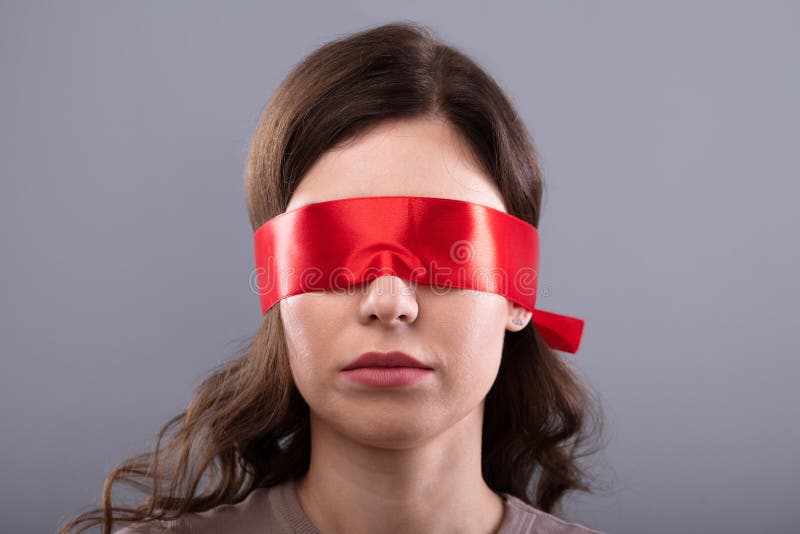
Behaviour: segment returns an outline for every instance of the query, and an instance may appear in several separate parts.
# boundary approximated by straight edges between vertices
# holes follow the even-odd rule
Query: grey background
[[[796,2],[643,2],[429,3],[418,2],[276,3],[21,1],[0,6],[0,219],[0,352],[0,531],[39,534],[99,499],[104,475],[125,457],[148,448],[161,425],[182,409],[202,376],[254,332],[261,318],[258,300],[248,287],[252,253],[241,178],[247,144],[262,106],[290,66],[328,39],[399,18],[423,22],[480,62],[510,94],[532,132],[548,182],[541,225],[543,286],[551,291],[537,305],[586,318],[585,339],[578,355],[566,355],[601,395],[608,419],[609,446],[594,460],[611,490],[569,500],[570,518],[613,533],[735,533],[796,531],[798,500],[798,330],[797,231],[800,8]]]

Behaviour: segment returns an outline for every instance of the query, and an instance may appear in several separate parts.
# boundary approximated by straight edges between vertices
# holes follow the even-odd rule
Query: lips
[[[393,351],[385,353],[372,351],[365,353],[342,369],[342,371],[363,368],[389,367],[402,368],[432,369],[432,367],[416,359],[410,355],[399,351]]]

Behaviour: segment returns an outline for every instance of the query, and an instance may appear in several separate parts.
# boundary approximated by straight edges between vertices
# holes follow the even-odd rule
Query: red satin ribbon
[[[429,285],[436,289],[463,288],[499,294],[529,310],[538,333],[551,348],[576,354],[581,340],[584,320],[535,308],[539,260],[538,231],[534,226],[503,211],[462,200],[409,196],[377,196],[348,198],[310,204],[275,216],[256,230],[254,237],[257,283],[263,315],[280,299],[301,293],[353,287],[385,274],[390,274],[411,282]]]

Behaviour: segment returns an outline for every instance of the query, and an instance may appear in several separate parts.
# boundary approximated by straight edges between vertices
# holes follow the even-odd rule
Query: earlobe
[[[506,328],[507,329],[514,332],[522,330],[529,322],[532,316],[532,313],[526,309],[518,305],[514,304],[510,312],[507,323]]]

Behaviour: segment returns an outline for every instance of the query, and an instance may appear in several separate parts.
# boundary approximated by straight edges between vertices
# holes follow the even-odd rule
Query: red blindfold
[[[257,283],[263,315],[282,298],[311,291],[350,289],[387,274],[412,282],[429,285],[436,291],[460,288],[499,294],[532,312],[532,320],[538,333],[551,348],[576,354],[581,340],[584,320],[535,308],[539,261],[539,245],[537,229],[525,221],[496,209],[462,200],[408,196],[379,196],[340,199],[310,204],[275,216],[256,230],[254,236]]]

